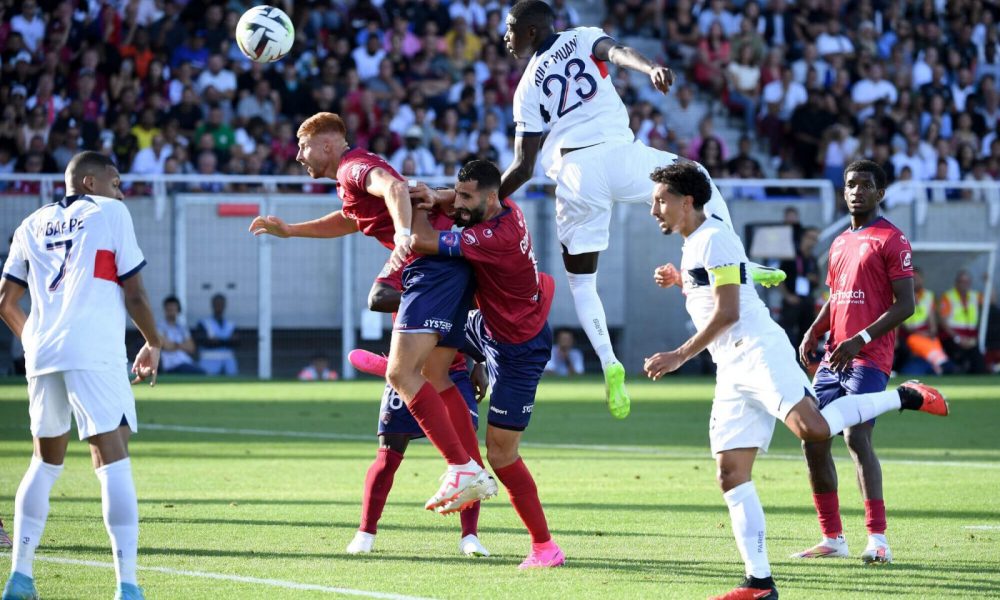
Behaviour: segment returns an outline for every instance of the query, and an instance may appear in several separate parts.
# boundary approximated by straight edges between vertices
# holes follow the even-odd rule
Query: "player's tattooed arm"
[[[532,177],[542,139],[539,135],[519,135],[515,136],[514,159],[502,176],[499,192],[500,199],[508,198]]]
[[[617,66],[640,72],[649,76],[654,87],[665,94],[669,91],[670,87],[674,82],[674,73],[667,67],[657,64],[634,48],[621,44],[610,38],[605,38],[595,44],[594,55],[598,60],[609,61]]]

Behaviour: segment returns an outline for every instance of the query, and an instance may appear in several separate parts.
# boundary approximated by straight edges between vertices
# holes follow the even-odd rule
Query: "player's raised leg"
[[[729,510],[734,537],[745,566],[745,578],[737,587],[725,594],[717,596],[713,600],[777,600],[778,593],[773,580],[767,554],[765,517],[751,474],[758,447],[720,451],[716,454],[717,468],[717,477]]]

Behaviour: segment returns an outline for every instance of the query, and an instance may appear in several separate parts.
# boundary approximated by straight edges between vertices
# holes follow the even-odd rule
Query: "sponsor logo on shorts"
[[[912,268],[912,255],[911,251],[905,250],[900,253],[901,260],[901,264],[903,269],[908,269]]]
[[[436,329],[445,332],[449,332],[452,328],[452,323],[449,321],[441,319],[426,319],[424,322],[424,327]]]
[[[463,241],[468,244],[475,245],[479,243],[477,238],[475,232],[470,230],[465,230],[462,234]]]
[[[455,232],[445,232],[441,234],[441,243],[446,246],[454,248],[458,246],[460,242],[458,234]]]
[[[522,407],[522,414],[528,414],[532,413],[533,409],[533,405],[530,405]]]
[[[506,415],[508,414],[506,410],[500,409],[493,406],[490,406],[489,411],[501,415]]]

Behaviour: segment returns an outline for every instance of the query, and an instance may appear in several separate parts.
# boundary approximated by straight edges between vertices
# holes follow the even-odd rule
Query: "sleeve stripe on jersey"
[[[603,36],[594,41],[592,47],[592,53],[596,59],[596,48],[598,44],[605,40],[609,40],[616,44],[618,43],[612,37],[608,36]]]
[[[515,137],[537,137],[544,134],[540,131],[536,132],[515,132]]]
[[[745,263],[725,265],[709,269],[713,277],[713,287],[736,284],[743,284],[747,282]]]
[[[141,263],[131,270],[119,276],[119,281],[123,282],[136,274],[147,264],[146,260],[142,260]]]
[[[27,289],[29,286],[27,282],[9,273],[6,272],[2,274],[4,278],[13,282]]]

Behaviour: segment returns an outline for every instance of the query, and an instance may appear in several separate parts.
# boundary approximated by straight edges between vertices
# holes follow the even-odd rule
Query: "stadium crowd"
[[[313,112],[327,110],[344,114],[352,141],[387,157],[403,174],[419,176],[454,174],[464,161],[476,157],[508,164],[512,147],[511,97],[523,66],[507,55],[502,39],[509,2],[486,0],[372,0],[283,3],[296,25],[297,42],[290,56],[275,64],[258,65],[241,56],[231,33],[245,5],[235,2],[3,0],[0,4],[0,172],[61,172],[76,151],[93,148],[112,155],[124,173],[302,174],[295,160],[297,123]],[[893,179],[989,180],[1000,176],[1000,148],[996,133],[1000,113],[997,5],[977,0],[907,2],[870,0],[662,1],[610,0],[603,27],[614,36],[640,35],[663,40],[661,59],[683,75],[682,82],[665,98],[646,86],[634,86],[624,71],[614,75],[638,137],[647,144],[701,160],[715,177],[827,177],[839,187],[844,165],[862,156],[882,164]],[[738,148],[730,148],[714,128],[713,117],[736,121],[746,134]],[[578,14],[567,0],[552,0],[560,28],[580,25]],[[20,181],[0,191],[35,193],[39,184]],[[945,191],[947,200],[978,196],[976,192]],[[755,158],[754,141],[772,157],[763,164]],[[201,191],[220,191],[224,183],[203,183]]]

